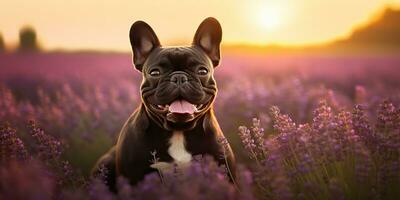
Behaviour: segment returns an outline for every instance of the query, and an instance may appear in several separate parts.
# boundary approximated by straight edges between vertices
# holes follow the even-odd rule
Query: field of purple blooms
[[[122,125],[140,102],[139,92],[140,74],[131,67],[131,54],[82,52],[78,53],[40,53],[0,54],[0,199],[205,199],[396,199],[400,197],[400,57],[395,55],[342,56],[326,55],[247,55],[227,54],[216,71],[219,90],[215,108],[219,122],[238,159],[237,180],[233,183],[229,183],[225,166],[217,166],[210,157],[195,157],[192,165],[184,169],[176,169],[172,172],[150,174],[137,186],[131,187],[123,177],[118,178],[119,193],[115,194],[108,191],[104,183],[95,178],[88,178],[89,172],[95,161],[113,144]],[[99,176],[107,176],[106,170]],[[154,162],[158,161],[155,153]]]

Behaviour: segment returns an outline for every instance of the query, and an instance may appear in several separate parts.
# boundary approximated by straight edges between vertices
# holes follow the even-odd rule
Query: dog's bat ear
[[[136,21],[136,22],[132,24],[129,35],[133,53],[133,62],[137,70],[141,71],[144,63],[151,52],[156,48],[160,46],[160,42],[152,28],[146,23],[142,21]]]
[[[220,23],[215,19],[216,18],[208,17],[200,24],[195,34],[193,41],[193,45],[200,47],[209,57],[213,63],[214,67],[218,66],[220,59],[220,45],[222,37],[222,29]]]

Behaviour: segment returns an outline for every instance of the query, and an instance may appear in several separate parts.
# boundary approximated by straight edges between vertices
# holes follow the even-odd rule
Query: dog
[[[131,27],[129,35],[133,53],[133,63],[136,69],[142,73],[142,81],[140,89],[142,103],[129,118],[122,128],[116,143],[108,152],[99,159],[91,174],[99,174],[105,168],[107,175],[105,181],[111,189],[115,191],[116,177],[121,176],[126,177],[133,186],[143,179],[145,175],[167,167],[170,164],[189,165],[194,155],[210,155],[221,165],[227,163],[233,179],[235,172],[235,160],[234,155],[229,144],[222,145],[218,140],[224,137],[213,111],[213,103],[217,93],[217,86],[214,77],[214,69],[220,64],[220,45],[222,37],[222,29],[220,24],[215,18],[209,17],[200,24],[196,32],[191,46],[169,47],[162,47],[153,29],[146,23],[142,21],[135,22]],[[158,163],[152,163],[153,156],[150,152],[157,152]]]

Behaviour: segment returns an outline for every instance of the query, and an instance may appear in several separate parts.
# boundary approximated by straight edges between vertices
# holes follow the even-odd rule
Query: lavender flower
[[[355,133],[355,134],[359,136],[363,142],[371,152],[371,153],[375,153],[378,149],[378,146],[380,142],[380,137],[373,131],[369,121],[367,117],[366,112],[364,106],[360,105],[356,105],[353,110],[352,117],[352,122]]]
[[[249,130],[246,126],[240,126],[239,129],[239,135],[243,145],[248,152],[251,158],[255,160],[258,163],[262,162],[265,158],[267,153],[266,150],[264,143],[265,140],[264,135],[264,130],[260,125],[260,120],[256,118],[253,118],[253,124]]]
[[[27,151],[24,144],[21,139],[17,136],[16,131],[16,130],[12,128],[8,125],[3,125],[5,126],[0,127],[0,164],[4,164],[13,160],[16,160],[21,161],[27,159],[28,156]]]
[[[116,199],[114,195],[109,191],[107,186],[100,180],[96,179],[94,179],[89,186],[88,190],[89,198],[91,200],[111,200]]]
[[[250,152],[251,157],[255,159],[257,158],[256,149],[255,151],[256,146],[252,137],[251,134],[250,130],[246,127],[244,126],[240,126],[239,129],[239,135],[242,142],[245,148],[248,152]]]
[[[164,182],[161,182],[157,174],[155,173],[146,176],[145,180],[132,190],[131,194],[123,194],[136,199],[212,199],[238,199],[239,195],[238,191],[234,187],[226,178],[224,169],[223,171],[215,162],[213,158],[206,156],[201,158],[197,157],[192,164],[188,167],[179,171],[177,176],[175,171],[164,173]],[[254,199],[251,191],[247,189],[246,191],[242,191],[240,194],[241,199]],[[129,190],[125,189],[123,190],[127,191]]]
[[[11,161],[5,165],[0,165],[0,199],[13,199],[17,200],[28,199],[37,199],[50,200],[56,198],[55,182],[52,177],[52,174],[43,166],[39,163],[34,161],[30,161],[22,164],[19,162]]]
[[[35,148],[37,154],[40,159],[47,163],[52,163],[50,162],[56,161],[61,158],[60,157],[62,152],[62,149],[61,142],[55,139],[51,136],[44,133],[44,130],[36,126],[36,124],[34,121],[30,121],[29,124],[30,133],[32,137],[36,140],[37,144]]]

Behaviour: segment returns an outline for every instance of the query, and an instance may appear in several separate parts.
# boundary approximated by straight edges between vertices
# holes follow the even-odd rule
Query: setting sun
[[[269,30],[275,29],[276,28],[280,26],[283,22],[282,10],[278,7],[274,6],[265,6],[257,9],[256,15],[256,19],[259,26],[264,29]]]

